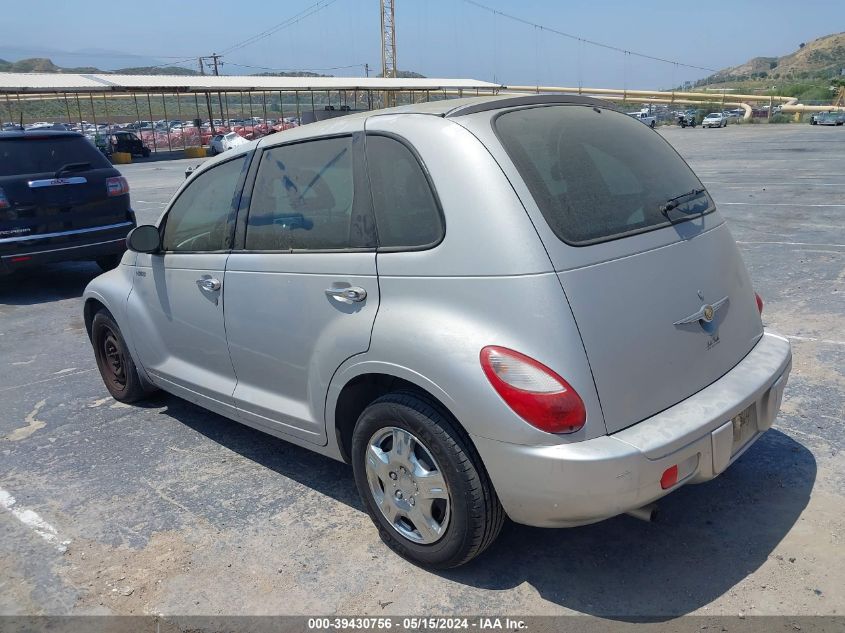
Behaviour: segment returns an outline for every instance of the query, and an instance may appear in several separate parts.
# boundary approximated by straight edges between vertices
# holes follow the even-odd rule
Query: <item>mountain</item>
[[[398,70],[396,73],[396,78],[425,78],[425,75],[412,71],[406,71]],[[379,73],[378,77],[383,77],[383,74]]]
[[[143,67],[137,67],[123,68],[112,71],[94,71],[97,73],[102,73],[106,74],[111,73],[116,74],[139,75],[169,75],[192,76],[201,74],[196,70],[182,67],[172,66],[160,67],[162,66],[145,66]]]
[[[111,74],[148,75],[168,75],[195,76],[200,74],[197,70],[175,66],[144,66],[123,68],[107,71],[92,67],[67,68],[58,66],[47,58],[30,58],[12,62],[0,59],[0,72],[45,73]],[[323,75],[306,71],[292,71],[290,72],[271,72],[257,73],[256,76],[303,77],[328,77],[332,75]],[[413,73],[407,76],[422,76]]]
[[[806,43],[801,43],[796,51],[781,57],[756,57],[740,65],[723,69],[696,83],[701,85],[733,81],[773,78],[803,79],[828,78],[839,76],[845,68],[845,32],[824,36]]]
[[[42,43],[33,46],[19,45],[6,43],[7,38],[1,38],[0,43],[0,58],[7,60],[21,60],[33,58],[48,58],[56,65],[63,68],[96,67],[108,72],[119,68],[132,67],[155,66],[166,62],[166,59],[158,58],[154,56],[137,54],[119,50],[99,47],[89,47],[72,50],[65,50],[49,46]]]
[[[12,62],[0,59],[0,72],[23,72],[46,73],[95,73],[102,72],[95,68],[91,67],[63,68],[56,66],[49,58],[30,58]]]

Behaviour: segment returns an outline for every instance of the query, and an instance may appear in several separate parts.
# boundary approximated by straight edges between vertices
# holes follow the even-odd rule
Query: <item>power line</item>
[[[694,65],[636,52],[619,47],[599,42],[561,31],[551,27],[535,23],[525,19],[506,13],[485,5],[474,0],[461,0],[464,2],[491,13],[495,16],[498,15],[516,22],[558,35],[572,40],[629,55],[678,66],[711,72],[718,72],[716,69]]]
[[[270,28],[231,46],[221,51],[221,54],[226,54],[242,48],[274,34],[305,19],[334,4],[337,0],[317,0],[319,1],[305,9]]]

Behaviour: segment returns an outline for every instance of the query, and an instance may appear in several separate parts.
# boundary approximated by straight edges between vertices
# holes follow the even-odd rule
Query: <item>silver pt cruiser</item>
[[[761,326],[762,307],[726,223],[696,176],[662,136],[600,100],[559,95],[442,101],[353,115],[290,130],[235,149],[202,165],[181,187],[156,226],[139,226],[130,235],[122,265],[92,281],[84,293],[84,318],[102,377],[115,399],[133,403],[159,388],[244,424],[350,464],[364,505],[387,545],[409,560],[435,568],[455,567],[477,556],[495,540],[506,515],[520,524],[554,527],[583,525],[627,512],[647,516],[654,501],[685,484],[706,481],[721,473],[773,424],[792,363],[789,342]]]

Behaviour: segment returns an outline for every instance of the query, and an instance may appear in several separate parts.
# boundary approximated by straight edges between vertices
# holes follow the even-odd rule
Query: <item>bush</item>
[[[776,113],[771,117],[770,123],[775,123],[780,124],[785,123],[789,123],[793,122],[793,116],[781,113]]]

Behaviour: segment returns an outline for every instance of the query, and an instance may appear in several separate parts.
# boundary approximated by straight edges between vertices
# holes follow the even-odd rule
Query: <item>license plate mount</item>
[[[731,419],[733,433],[732,450],[732,455],[744,447],[757,433],[757,429],[755,411],[754,405],[751,405]]]

